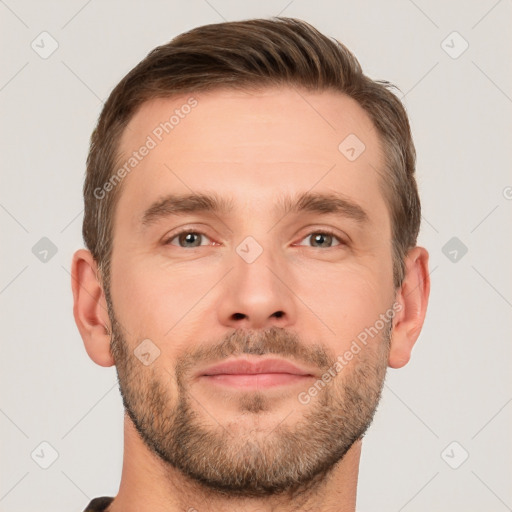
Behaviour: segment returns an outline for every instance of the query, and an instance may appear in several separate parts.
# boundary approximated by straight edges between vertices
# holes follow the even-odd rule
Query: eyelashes
[[[210,237],[200,230],[185,228],[173,234],[164,241],[164,245],[171,245],[185,249],[191,249],[214,244],[202,244],[203,238],[210,240]],[[323,229],[316,229],[311,231],[300,240],[301,242],[316,235],[318,236],[313,239],[315,243],[331,243],[338,242],[333,245],[325,247],[314,245],[307,246],[305,247],[331,249],[331,248],[348,245],[346,241],[333,231],[325,228]],[[179,245],[182,243],[186,244],[189,243],[192,245]],[[297,245],[304,247],[303,243]],[[173,243],[176,239],[178,243]]]
[[[333,232],[329,230],[323,229],[325,230],[316,230],[311,232],[303,238],[300,240],[304,240],[313,236],[314,235],[319,235],[328,240],[335,240],[339,243],[338,244],[333,246],[327,247],[328,248],[336,247],[340,245],[346,245],[345,241]],[[318,247],[316,246],[310,246],[313,247]]]

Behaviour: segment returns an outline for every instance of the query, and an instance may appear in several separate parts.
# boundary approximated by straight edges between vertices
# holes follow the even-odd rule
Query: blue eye
[[[204,237],[209,240],[207,236],[202,233],[194,231],[184,231],[174,235],[173,237],[166,241],[166,244],[173,245],[177,245],[183,248],[193,248],[198,247],[202,245],[208,245],[200,243]],[[177,239],[177,244],[172,242]]]
[[[329,248],[335,246],[340,245],[344,242],[341,239],[332,233],[325,231],[317,231],[319,232],[314,232],[305,237],[303,240],[310,238],[311,240],[312,247]],[[333,245],[334,241],[338,242]]]
[[[183,230],[183,231],[175,234],[164,243],[167,245],[172,245],[184,248],[194,248],[207,245],[211,245],[211,240],[203,233],[197,231],[187,230]],[[316,231],[311,233],[301,240],[303,241],[310,239],[309,244],[305,244],[299,243],[300,246],[309,245],[310,247],[321,248],[329,248],[346,244],[343,240],[333,233],[324,230],[322,231]]]

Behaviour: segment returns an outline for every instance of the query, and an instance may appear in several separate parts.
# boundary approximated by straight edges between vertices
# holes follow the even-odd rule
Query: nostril
[[[244,318],[245,318],[246,315],[240,313],[236,313],[232,315],[234,320],[240,320]]]
[[[281,318],[284,314],[284,312],[282,311],[278,311],[274,313],[273,316],[277,318]]]

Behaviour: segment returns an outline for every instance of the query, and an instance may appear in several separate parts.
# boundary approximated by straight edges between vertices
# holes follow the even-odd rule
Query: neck
[[[185,476],[179,471],[165,463],[146,446],[135,429],[130,419],[125,413],[124,428],[124,458],[121,482],[118,494],[108,509],[108,512],[176,512],[180,511],[195,512],[232,512],[236,511],[253,512],[289,512],[293,511],[324,512],[355,512],[357,482],[361,449],[361,440],[357,441],[326,477],[303,492],[292,496],[276,495],[260,498],[233,497],[227,494],[220,494],[207,488]]]

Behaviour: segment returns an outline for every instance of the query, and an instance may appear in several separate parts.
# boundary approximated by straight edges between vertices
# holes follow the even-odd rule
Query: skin
[[[405,278],[399,290],[393,287],[390,214],[380,186],[383,169],[383,151],[377,133],[365,112],[352,99],[335,92],[310,93],[283,87],[248,92],[221,90],[193,95],[199,104],[125,177],[115,215],[109,309],[96,264],[88,250],[77,250],[72,263],[74,316],[90,358],[102,367],[116,364],[123,395],[138,414],[162,420],[153,426],[163,448],[178,431],[172,417],[181,399],[188,399],[191,436],[199,431],[212,436],[203,447],[205,454],[217,441],[227,477],[238,462],[255,463],[285,447],[292,467],[300,455],[314,456],[314,442],[337,441],[352,423],[367,427],[377,403],[387,366],[398,369],[408,362],[425,317],[430,287],[427,250],[418,246],[407,253]],[[124,461],[120,489],[109,511],[293,511],[354,511],[362,432],[356,432],[344,451],[325,471],[298,486],[257,492],[250,488],[222,492],[191,477],[155,453],[143,439],[129,414],[125,414]],[[247,391],[216,386],[194,376],[202,368],[222,361],[229,355],[240,354],[253,343],[264,354],[289,359],[311,370],[315,377],[297,385]],[[141,220],[144,210],[167,193],[186,194],[192,192],[214,192],[233,201],[232,213],[199,212],[170,216],[142,229]],[[286,214],[272,209],[283,193],[292,196],[305,192],[339,193],[365,210],[369,220],[364,225],[342,215],[307,212]],[[298,402],[298,393],[309,388],[366,327],[372,326],[393,304],[399,305],[388,334],[383,328],[308,405]],[[188,100],[191,95],[149,101],[132,117],[120,145],[125,158],[142,145],[157,125]],[[348,134],[355,134],[367,147],[355,161],[349,161],[337,148]],[[145,367],[132,352],[146,338],[160,349],[159,357]],[[235,249],[250,235],[263,250],[256,260],[248,264]],[[205,234],[199,247],[182,247],[173,236],[180,227]],[[359,388],[365,411],[360,418],[351,402]],[[317,247],[315,233],[333,230],[338,238],[327,239]],[[290,441],[293,428],[304,435],[301,446]],[[118,341],[115,359],[110,349],[111,331]],[[166,401],[156,407],[156,396]]]

